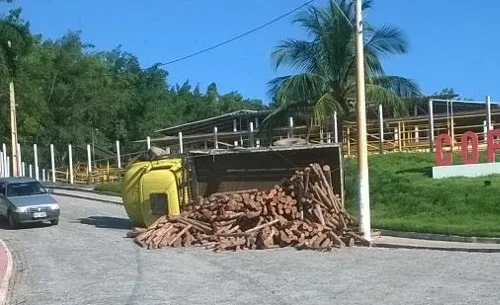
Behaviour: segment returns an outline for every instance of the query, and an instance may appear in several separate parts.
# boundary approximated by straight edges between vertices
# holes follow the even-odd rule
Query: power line
[[[198,55],[209,51],[234,41],[248,35],[253,33],[274,23],[290,15],[314,2],[315,0],[311,0],[297,7],[290,11],[270,21],[265,23],[262,25],[247,31],[239,35],[224,41],[212,46],[196,52],[176,59],[174,60],[162,63],[155,66],[161,66],[168,65],[185,60]]]

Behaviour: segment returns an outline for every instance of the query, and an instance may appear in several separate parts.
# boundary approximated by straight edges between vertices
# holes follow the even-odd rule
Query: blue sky
[[[121,0],[16,0],[12,7],[23,7],[23,18],[30,21],[33,32],[53,39],[61,37],[69,30],[81,30],[84,40],[95,45],[98,50],[111,49],[121,44],[125,50],[138,56],[143,66],[175,59],[239,34],[270,20],[306,2],[306,0],[254,0],[250,1],[228,0],[186,0],[180,1],[160,0],[125,1]],[[365,18],[375,25],[390,24],[401,27],[411,42],[410,54],[384,59],[387,74],[401,75],[416,80],[424,92],[429,94],[450,86],[462,96],[482,100],[488,93],[494,101],[500,99],[499,73],[500,63],[499,55],[500,41],[498,37],[500,0],[482,0],[476,5],[473,1],[457,0],[375,0],[373,9],[367,12]],[[235,90],[250,98],[258,98],[268,102],[267,83],[270,79],[290,71],[273,71],[269,55],[279,39],[290,37],[303,37],[303,31],[291,23],[291,16],[262,30],[230,44],[196,57],[166,67],[169,72],[169,83],[181,83],[188,79],[192,84],[199,84],[203,90],[212,82],[216,82],[221,93]],[[316,0],[315,5],[323,5],[327,0]]]

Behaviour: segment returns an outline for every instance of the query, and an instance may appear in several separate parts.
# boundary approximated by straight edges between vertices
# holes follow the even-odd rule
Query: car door
[[[6,193],[6,184],[2,182],[0,182],[0,215],[5,216],[7,216],[8,206],[7,198],[5,197]]]

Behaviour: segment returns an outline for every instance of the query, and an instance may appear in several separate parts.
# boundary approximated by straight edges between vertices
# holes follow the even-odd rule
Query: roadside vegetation
[[[429,153],[396,153],[381,155],[372,155],[369,159],[370,191],[372,228],[384,229],[469,236],[500,237],[500,206],[497,198],[500,198],[500,176],[494,176],[474,178],[451,178],[439,180],[432,179],[432,167],[434,163],[434,155]],[[357,165],[355,159],[346,160],[346,195],[349,211],[358,216],[357,195]],[[454,162],[460,163],[457,155]]]

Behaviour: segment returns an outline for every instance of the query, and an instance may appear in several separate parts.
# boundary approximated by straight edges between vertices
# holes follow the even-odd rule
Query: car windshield
[[[43,194],[47,192],[43,186],[38,182],[25,182],[23,183],[9,183],[7,186],[7,192],[6,196],[10,197],[23,196],[35,195],[39,194]]]

